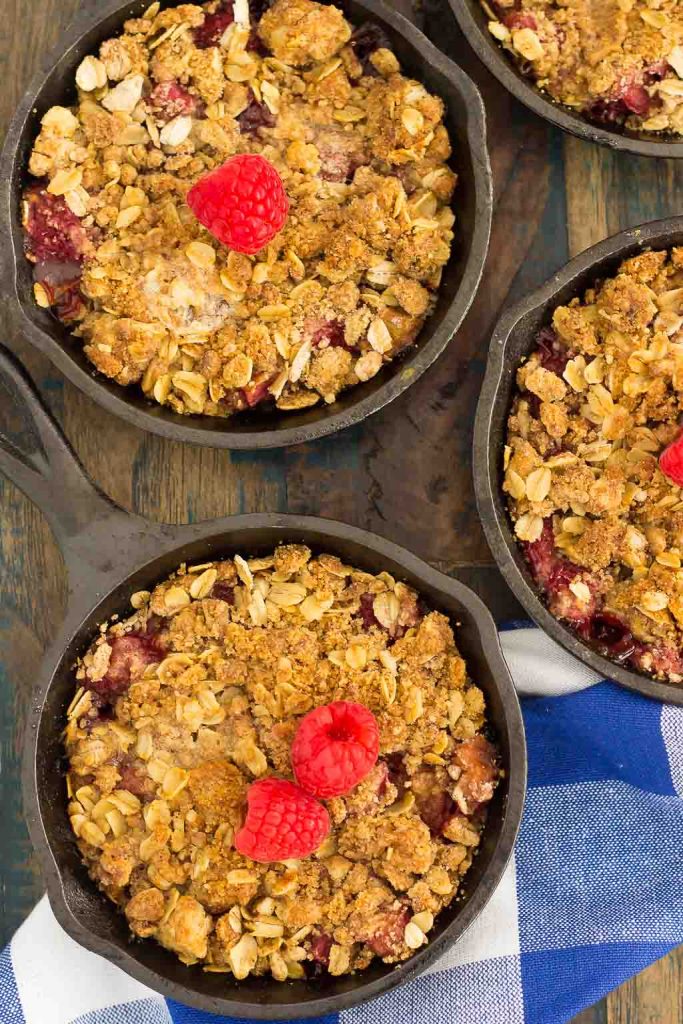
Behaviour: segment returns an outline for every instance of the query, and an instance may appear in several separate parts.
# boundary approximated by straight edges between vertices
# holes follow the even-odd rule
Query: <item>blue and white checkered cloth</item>
[[[502,633],[504,650],[523,700],[530,759],[529,788],[525,813],[514,856],[494,898],[460,943],[415,981],[369,1004],[324,1019],[324,1024],[556,1024],[561,1024],[683,941],[683,708],[660,705],[601,681],[534,628],[520,628]],[[94,954],[84,951],[61,931],[44,898],[0,957],[0,1024],[216,1024],[227,1020],[184,1007],[161,997]]]

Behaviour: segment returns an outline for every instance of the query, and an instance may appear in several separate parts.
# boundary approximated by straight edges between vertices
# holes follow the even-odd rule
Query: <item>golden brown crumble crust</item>
[[[552,523],[549,547],[578,570],[568,583],[567,563],[551,598],[551,610],[579,626],[597,610],[626,625],[637,643],[637,667],[675,683],[683,680],[683,496],[679,487],[659,469],[658,455],[678,434],[683,402],[683,248],[646,253],[624,261],[615,277],[604,281],[553,314],[553,331],[517,371],[518,392],[508,422],[504,485],[516,534],[530,552],[530,560],[541,579],[552,591],[559,567],[550,568],[543,524]]]
[[[454,899],[477,848],[500,771],[494,747],[481,733],[487,723],[483,693],[468,677],[447,617],[422,607],[415,592],[386,573],[371,575],[298,545],[284,545],[269,556],[184,567],[152,591],[134,594],[132,617],[105,626],[76,668],[77,689],[67,716],[69,816],[90,875],[125,912],[134,935],[155,938],[185,962],[243,977],[252,972],[281,979],[302,977],[318,965],[336,975],[364,968],[376,955],[388,962],[402,961],[426,941],[436,915]],[[380,732],[380,759],[366,778],[347,795],[326,801],[333,829],[313,857],[263,865],[241,855],[232,844],[243,818],[249,782],[275,773],[291,777],[290,748],[299,717],[312,708],[338,699],[363,702],[376,715]]]
[[[608,125],[624,121],[629,128],[654,132],[683,133],[683,11],[679,0],[521,0],[481,0],[490,18],[489,29],[529,75],[556,101],[585,112]]]
[[[379,47],[363,63],[355,54],[351,27],[338,9],[305,0],[277,0],[257,26],[250,25],[247,0],[234,0],[234,19],[215,46],[196,45],[207,15],[221,15],[227,7],[214,0],[202,6],[187,4],[161,10],[156,2],[143,17],[126,22],[123,35],[103,42],[98,55],[87,57],[77,71],[78,106],[52,108],[44,115],[28,168],[82,225],[80,290],[60,306],[48,276],[39,271],[35,291],[40,306],[54,305],[83,340],[86,354],[99,371],[123,385],[140,385],[146,396],[181,413],[226,416],[268,399],[283,410],[334,402],[339,391],[370,378],[415,340],[431,308],[450,249],[454,216],[449,206],[457,177],[446,164],[451,153],[441,100],[404,75],[390,50]],[[222,247],[193,216],[184,199],[195,180],[237,153],[260,153],[278,168],[290,200],[290,217],[281,233],[253,259]]]

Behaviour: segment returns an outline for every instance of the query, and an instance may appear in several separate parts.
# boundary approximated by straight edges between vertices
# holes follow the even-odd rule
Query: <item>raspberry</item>
[[[197,99],[175,80],[160,83],[152,90],[148,99],[148,103],[153,109],[159,118],[167,122],[180,115],[191,115],[197,111],[199,105]]]
[[[246,108],[236,118],[241,133],[256,133],[260,127],[269,128],[273,128],[276,122],[276,117],[269,110],[267,106],[257,100],[252,90],[249,90],[248,103]]]
[[[109,700],[114,699],[127,690],[133,678],[139,677],[148,665],[161,662],[165,655],[165,647],[159,635],[160,630],[154,620],[149,621],[145,633],[133,632],[117,637],[107,636],[107,641],[111,647],[109,665],[106,673],[100,680],[92,680],[86,676],[85,686]]]
[[[388,906],[379,910],[366,925],[366,930],[357,937],[364,942],[379,956],[383,957],[397,955],[403,946],[405,929],[409,919],[409,914],[407,908],[403,907],[396,908]]]
[[[683,486],[683,431],[673,442],[664,449],[659,458],[659,465],[662,472],[672,481],[679,486]]]
[[[317,849],[330,831],[329,816],[324,806],[293,783],[286,780],[271,777],[253,783],[249,788],[247,796],[248,810],[244,825],[235,837],[235,847],[239,852],[253,860],[266,863],[306,857]]]
[[[340,701],[314,709],[302,718],[292,745],[291,755],[293,770],[298,783],[308,792],[325,799],[345,794],[366,777],[376,762],[379,754],[379,732],[377,723],[371,711],[362,704]]]
[[[70,210],[63,197],[53,195],[42,189],[34,188],[27,191],[25,195],[27,206],[26,230],[28,255],[36,262],[55,261],[66,263],[81,263],[88,240],[85,230],[77,216]]]
[[[284,226],[288,210],[288,199],[281,180],[275,168],[261,156],[250,154],[233,156],[225,164],[201,178],[188,193],[187,202],[198,220],[220,241],[235,251],[253,255],[264,247]]]
[[[194,45],[199,49],[206,49],[211,47],[218,46],[225,31],[234,21],[233,3],[229,0],[221,5],[213,14],[206,14],[203,24],[193,29],[193,37]]]
[[[215,582],[210,594],[211,598],[224,601],[231,606],[235,604],[235,599],[234,586],[223,581]]]

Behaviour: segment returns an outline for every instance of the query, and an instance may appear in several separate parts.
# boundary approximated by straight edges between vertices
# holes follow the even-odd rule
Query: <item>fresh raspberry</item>
[[[235,847],[239,852],[253,860],[266,863],[306,857],[317,849],[330,831],[329,816],[324,806],[293,783],[286,780],[271,777],[253,783],[249,788],[247,796],[248,808],[245,823],[235,838]]]
[[[374,714],[362,704],[340,701],[316,708],[302,718],[292,745],[291,757],[294,774],[299,784],[308,792],[325,799],[347,793],[369,774],[379,755],[379,730]]]
[[[278,172],[269,162],[259,155],[243,154],[232,157],[220,167],[201,178],[188,193],[187,202],[198,220],[220,241],[233,250],[248,254],[254,254],[264,247],[284,226],[289,206],[287,196]]]
[[[660,468],[665,475],[678,486],[683,486],[683,431],[671,444],[664,449],[659,458],[659,464]]]

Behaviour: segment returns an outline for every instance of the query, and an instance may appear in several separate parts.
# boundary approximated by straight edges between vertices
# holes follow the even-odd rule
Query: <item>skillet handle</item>
[[[43,512],[57,539],[69,571],[71,593],[82,590],[90,596],[107,588],[113,579],[120,577],[122,569],[137,561],[137,556],[152,550],[164,528],[125,511],[110,499],[91,481],[61,430],[45,406],[33,383],[14,355],[0,344],[0,385],[7,394],[12,413],[17,413],[22,427],[11,434],[0,425],[0,470]],[[117,556],[114,564],[111,557],[114,551]],[[2,415],[5,423],[10,416]]]

